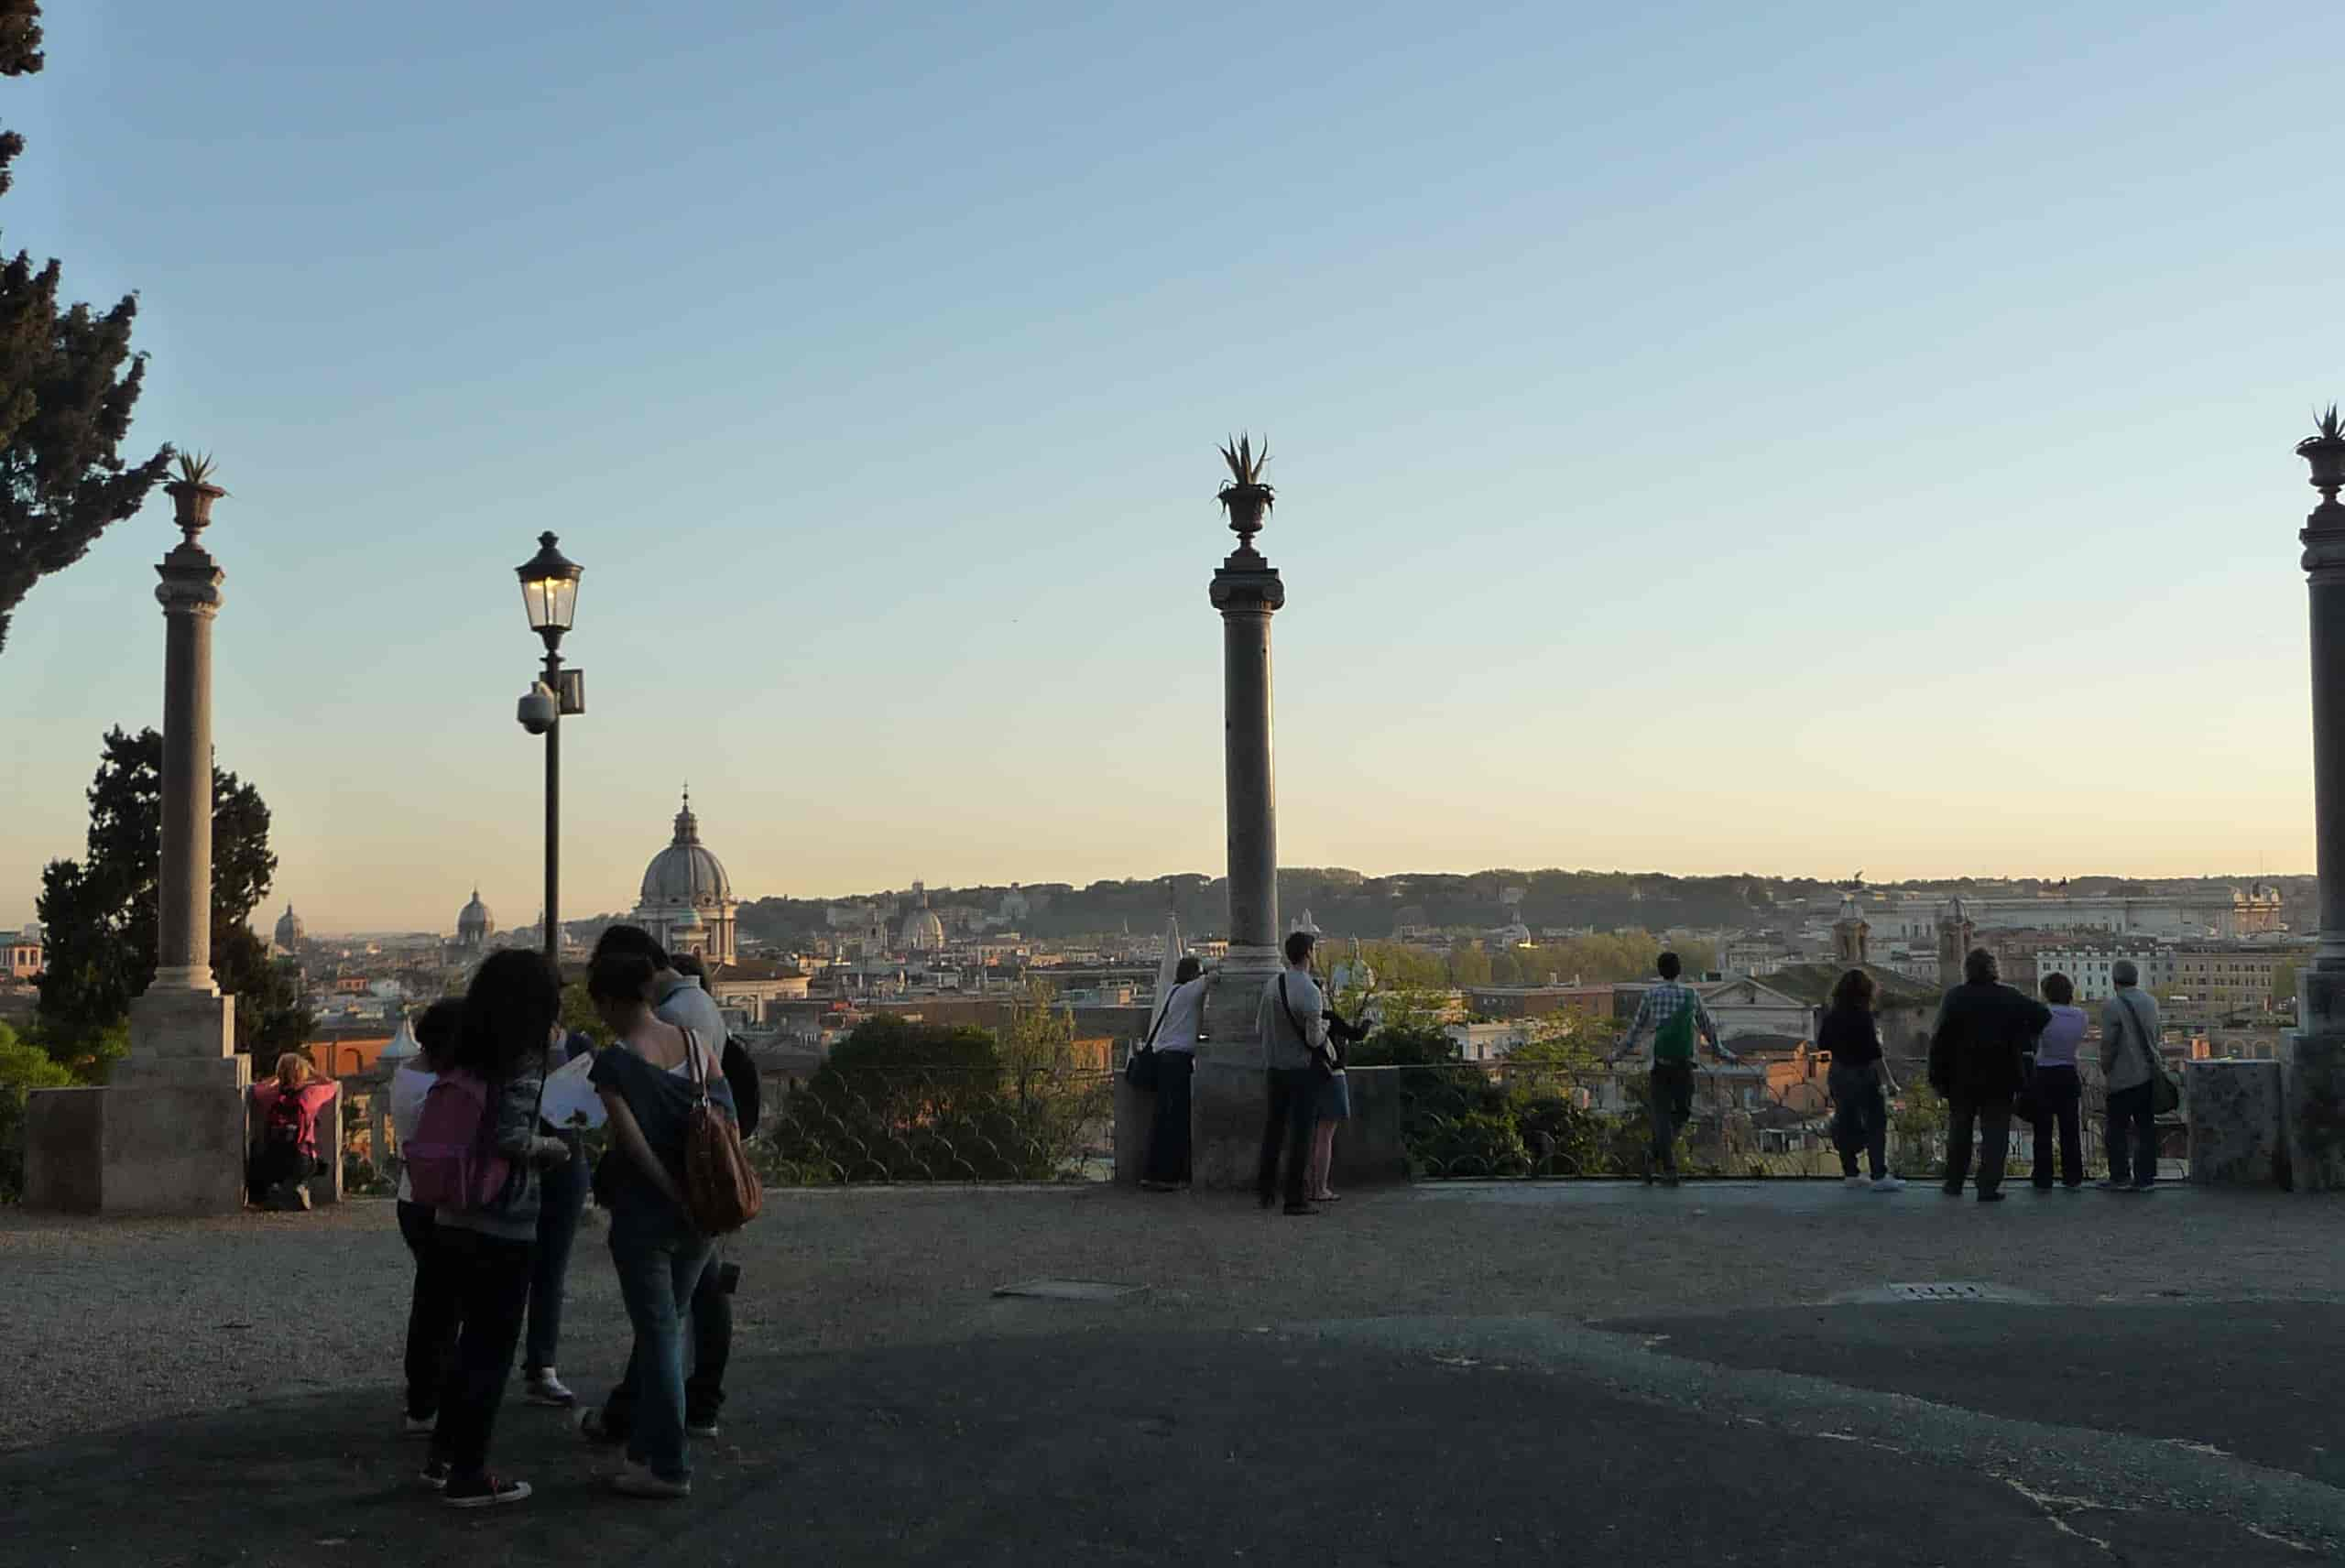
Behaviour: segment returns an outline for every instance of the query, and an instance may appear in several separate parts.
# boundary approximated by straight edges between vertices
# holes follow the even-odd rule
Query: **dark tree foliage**
[[[53,861],[45,869],[38,910],[49,945],[39,1007],[44,1034],[59,1048],[75,1049],[126,1017],[130,999],[144,991],[157,968],[162,739],[152,728],[132,735],[116,727],[104,736],[101,763],[88,794],[92,814],[83,859]],[[213,768],[213,861],[211,915],[213,964],[223,989],[238,996],[238,1049],[268,1051],[298,1043],[312,1025],[289,978],[270,964],[246,921],[272,882],[278,861],[268,847],[270,812],[256,788]]]
[[[36,269],[27,252],[0,266],[0,650],[4,650],[13,614],[40,578],[75,563],[104,528],[135,514],[165,474],[170,448],[128,465],[119,454],[143,381],[145,357],[129,347],[136,298],[129,295],[101,313],[80,302],[60,309],[60,267],[53,257]],[[37,0],[0,0],[0,75],[19,76],[39,71],[44,62]],[[11,164],[25,145],[17,133],[0,131],[0,193],[8,189]]]

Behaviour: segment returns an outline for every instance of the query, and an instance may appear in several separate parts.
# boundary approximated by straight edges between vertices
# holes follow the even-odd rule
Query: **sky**
[[[590,712],[563,725],[564,915],[628,909],[685,784],[741,898],[989,881],[1075,881],[1222,869],[1219,636],[1205,583],[1231,542],[1214,501],[1226,433],[1269,433],[1279,505],[1260,542],[1289,588],[1274,629],[1281,861],[1384,873],[1509,866],[1869,877],[2300,872],[2313,860],[2304,594],[2295,532],[2314,498],[2290,445],[2345,385],[2331,324],[2344,226],[2329,68],[2297,6],[1582,5],[500,4],[81,3],[49,6],[47,72],[0,83],[0,122],[27,135],[0,243],[61,257],[73,298],[138,297],[148,376],[131,444],[213,451],[229,491],[205,539],[228,574],[215,642],[215,747],[272,805],[278,887],[315,930],[448,929],[475,884],[507,926],[535,920],[541,884],[541,748],[512,719],[537,664],[512,572],[548,528],[586,570],[566,655],[586,671]],[[176,538],[161,495],[25,602],[0,662],[0,927],[32,918],[42,864],[80,851],[102,732],[159,723],[162,628],[151,565]]]

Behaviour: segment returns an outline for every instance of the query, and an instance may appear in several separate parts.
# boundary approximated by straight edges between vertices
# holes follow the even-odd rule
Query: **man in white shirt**
[[[1297,931],[1288,935],[1283,948],[1288,966],[1266,984],[1258,1008],[1257,1030],[1264,1044],[1268,1100],[1257,1185],[1260,1206],[1270,1208],[1280,1192],[1280,1148],[1282,1138],[1287,1148],[1283,1213],[1290,1215],[1309,1215],[1322,1212],[1309,1199],[1306,1181],[1324,1065],[1331,1067],[1335,1059],[1328,1039],[1325,998],[1308,966],[1314,940],[1309,932]]]

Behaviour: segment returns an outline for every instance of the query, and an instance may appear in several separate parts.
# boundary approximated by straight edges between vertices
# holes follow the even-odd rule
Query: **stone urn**
[[[2333,433],[2325,430],[2322,433],[2308,437],[2296,444],[2296,453],[2307,461],[2311,470],[2309,483],[2326,495],[2332,495],[2341,487],[2345,487],[2345,434]]]
[[[167,485],[164,488],[173,500],[175,507],[175,522],[191,542],[210,524],[212,508],[214,503],[227,494],[224,488],[209,483],[180,480]]]
[[[1250,544],[1253,536],[1260,531],[1265,517],[1272,504],[1272,491],[1266,485],[1224,485],[1217,495],[1227,514],[1228,527],[1240,537],[1242,543]]]

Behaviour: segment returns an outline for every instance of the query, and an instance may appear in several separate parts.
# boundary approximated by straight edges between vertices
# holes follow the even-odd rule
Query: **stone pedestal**
[[[2268,1062],[2194,1061],[2185,1063],[2185,1105],[2187,1114],[2189,1182],[2198,1185],[2265,1187],[2288,1185],[2290,1164],[2284,1149],[2282,1063]]]
[[[236,1213],[243,1207],[248,1073],[245,1058],[167,1065],[118,1062],[115,1082],[108,1086],[37,1091],[27,1097],[26,1204],[30,1208],[113,1215],[199,1216]]]
[[[2292,1185],[2299,1192],[2345,1192],[2345,1032],[2305,1029],[2290,1037],[2283,1074],[2285,1151]]]

